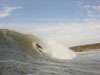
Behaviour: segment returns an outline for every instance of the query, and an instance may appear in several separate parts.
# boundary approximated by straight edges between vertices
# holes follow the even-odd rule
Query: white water
[[[37,43],[44,49],[41,49],[44,55],[45,55],[52,58],[63,59],[72,59],[76,56],[75,52],[74,52],[70,50],[65,46],[55,41],[55,40],[48,39],[46,40],[41,40],[41,42],[37,42]],[[38,48],[36,48],[36,42],[34,42],[33,41],[33,46],[35,49],[35,51],[36,49],[39,53]]]

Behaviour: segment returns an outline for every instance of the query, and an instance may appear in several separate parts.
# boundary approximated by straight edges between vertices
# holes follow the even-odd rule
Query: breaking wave
[[[24,54],[22,55],[26,55],[27,54],[33,56],[37,56],[48,57],[60,59],[73,59],[76,55],[75,53],[67,48],[65,47],[67,46],[61,45],[62,44],[56,42],[56,41],[49,39],[42,39],[33,35],[28,34],[18,33],[19,32],[4,29],[0,29],[0,44],[3,44],[1,45],[5,44],[7,46],[5,47],[10,47],[6,49],[8,49],[11,50],[11,48],[16,56],[16,52],[20,54],[21,53],[23,52]],[[3,51],[3,46],[2,49]],[[6,52],[5,54],[7,54]]]

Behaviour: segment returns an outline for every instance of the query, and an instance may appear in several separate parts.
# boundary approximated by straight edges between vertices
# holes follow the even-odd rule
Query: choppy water
[[[60,59],[50,58],[43,56],[41,56],[33,50],[33,47],[31,47],[32,42],[36,41],[36,38],[30,39],[33,37],[28,37],[25,35],[14,32],[9,31],[4,31],[4,29],[1,33],[0,31],[0,75],[100,75],[100,50],[96,50],[85,52],[77,52],[77,56],[73,59],[65,59],[67,60]],[[4,32],[5,32],[7,33],[5,34]],[[38,41],[39,43],[39,40]]]
[[[76,58],[71,60],[60,60],[56,59],[58,60],[48,58],[38,57],[30,58],[31,60],[25,62],[21,61],[11,60],[7,60],[1,61],[0,59],[1,66],[0,64],[0,68],[1,74],[0,75],[100,75],[100,51],[96,50],[98,51],[85,52],[81,53],[82,52],[78,53],[78,54]]]
[[[46,59],[40,58],[33,62],[32,61],[32,65],[34,65],[33,67],[31,66],[32,69],[34,66],[34,70],[36,70],[34,74],[35,75],[100,75],[100,51],[90,51],[92,52],[88,52],[78,53],[78,55],[75,59],[69,60],[57,60],[53,59],[55,60],[50,59]]]

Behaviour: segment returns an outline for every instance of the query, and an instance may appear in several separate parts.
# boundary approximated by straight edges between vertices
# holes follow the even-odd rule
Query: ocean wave
[[[14,31],[9,30],[5,29],[1,29],[0,32],[0,44],[3,46],[5,46],[5,49],[6,47],[5,51],[4,55],[5,53],[6,55],[6,48],[8,51],[7,51],[9,54],[9,51],[14,50],[13,51],[13,55],[14,53],[17,57],[16,53],[17,51],[20,55],[21,53],[23,54],[24,52],[24,56],[27,56],[27,54],[31,56],[37,56],[48,57],[62,59],[71,59],[75,57],[76,55],[75,53],[65,47],[65,46],[58,43],[53,40],[44,39],[44,40],[36,36],[29,34],[25,34]],[[1,46],[2,50],[3,52],[3,49]]]

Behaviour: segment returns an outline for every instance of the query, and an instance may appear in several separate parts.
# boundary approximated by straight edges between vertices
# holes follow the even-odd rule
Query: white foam
[[[41,45],[43,49],[42,50],[43,54],[50,57],[60,59],[72,59],[76,56],[75,52],[74,52],[70,50],[65,46],[61,44],[56,42],[55,40],[48,39],[46,40],[47,39],[43,40],[38,44]],[[36,50],[36,48],[35,43],[33,43],[33,44]]]
[[[50,53],[51,57],[55,58],[64,59],[72,59],[77,55],[75,53],[70,50],[65,46],[59,43],[58,43],[54,40],[48,39],[47,41],[46,39],[46,44],[49,46],[48,51],[49,53],[50,51],[51,55]]]

